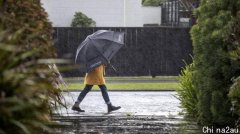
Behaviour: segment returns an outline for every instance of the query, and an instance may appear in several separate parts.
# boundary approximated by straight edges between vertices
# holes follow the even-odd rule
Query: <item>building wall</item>
[[[161,14],[160,7],[142,7],[141,0],[41,0],[43,6],[48,13],[50,21],[52,22],[54,27],[69,27],[74,16],[75,12],[79,11],[85,14],[96,22],[96,27],[142,27],[146,23],[160,23]]]
[[[142,0],[125,0],[125,23],[127,27],[141,27],[145,24],[161,24],[161,7],[145,7],[141,5]]]
[[[125,25],[128,26],[136,26],[140,27],[143,26],[142,23],[142,13],[141,9],[142,5],[141,4],[141,0],[125,0]]]
[[[142,7],[142,22],[145,24],[157,24],[161,25],[161,17],[162,13],[161,11],[161,7]]]

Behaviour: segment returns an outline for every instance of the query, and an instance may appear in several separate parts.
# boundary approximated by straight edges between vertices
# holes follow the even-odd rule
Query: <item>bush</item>
[[[228,94],[231,99],[232,103],[232,107],[231,112],[232,110],[233,114],[237,114],[240,118],[240,76],[234,80],[234,84],[231,86],[229,94]]]
[[[188,65],[181,71],[181,74],[179,78],[178,77],[181,87],[181,89],[178,89],[177,92],[178,97],[181,102],[181,106],[186,110],[187,114],[193,117],[197,117],[196,112],[197,114],[197,108],[196,106],[198,101],[197,96],[197,94],[195,88],[193,86],[192,80],[194,64],[193,63]]]
[[[236,65],[240,68],[240,34],[240,11],[238,11],[236,15],[236,17],[233,22],[230,28],[229,28],[231,31],[231,37],[230,35],[227,41],[229,42],[233,42],[232,47],[230,48],[234,48],[236,49],[230,49],[233,51],[230,51],[230,56],[233,61],[237,61],[238,65]],[[239,122],[240,118],[240,76],[239,76],[232,81],[234,82],[230,88],[229,94],[228,95],[231,100],[232,104],[232,108],[231,109],[233,114],[239,115],[238,116],[238,120],[235,122]]]
[[[230,0],[232,1],[224,0],[202,0],[200,6],[195,13],[197,17],[197,24],[192,28],[191,32],[193,43],[194,64],[195,66],[193,72],[193,87],[197,89],[198,103],[198,120],[201,124],[232,125],[236,119],[230,112],[231,105],[231,101],[228,97],[229,88],[232,84],[231,79],[240,75],[239,65],[239,61],[232,60],[230,54],[231,52],[236,50],[237,48],[234,41],[229,39],[232,35],[232,29],[235,29],[237,14],[239,14],[240,4],[240,0]],[[239,33],[234,35],[239,35]]]
[[[163,3],[167,1],[168,0],[142,0],[142,5],[145,6],[159,6]]]
[[[8,0],[1,0],[0,3],[1,8],[0,27],[0,102],[0,123],[1,121],[0,130],[0,134],[27,134],[34,133],[32,134],[47,132],[48,128],[47,125],[49,122],[49,115],[51,111],[50,106],[50,101],[60,102],[60,89],[56,88],[53,84],[55,80],[53,72],[49,69],[48,65],[44,64],[44,59],[53,58],[55,57],[52,41],[52,28],[50,23],[48,22],[46,13],[40,5],[40,0],[26,0],[22,1]]]
[[[96,22],[90,18],[88,17],[84,14],[80,12],[76,12],[72,21],[71,26],[74,27],[94,27],[96,24]]]

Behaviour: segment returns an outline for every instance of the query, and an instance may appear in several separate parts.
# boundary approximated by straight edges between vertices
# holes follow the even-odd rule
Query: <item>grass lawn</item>
[[[144,76],[140,77],[106,77],[107,86],[108,90],[173,90],[180,89],[180,86],[177,80],[177,77],[175,76],[159,76],[155,78],[154,78],[147,76]],[[72,78],[64,78],[64,80],[68,83],[68,87],[67,88],[71,90],[81,90],[84,88],[83,79],[85,78],[81,77],[76,77]],[[93,89],[94,90],[99,90],[98,86],[94,86]]]
[[[137,80],[141,80],[145,81],[143,80],[149,81],[166,80],[175,81],[177,80],[177,76],[157,76],[154,78],[153,78],[150,76],[140,76],[136,77],[138,76],[134,77],[134,76],[132,77],[105,77],[106,81],[117,81],[122,80],[126,81]],[[84,79],[84,77],[67,77],[69,78],[64,78],[64,80],[68,82],[83,81]]]
[[[114,84],[112,83],[108,83],[110,84],[106,84],[109,91],[110,90],[173,90],[180,89],[179,83],[118,83]],[[82,84],[73,83],[68,85],[68,89],[81,89],[81,91],[84,87],[84,85]],[[93,89],[94,90],[99,90],[98,86],[94,86]]]

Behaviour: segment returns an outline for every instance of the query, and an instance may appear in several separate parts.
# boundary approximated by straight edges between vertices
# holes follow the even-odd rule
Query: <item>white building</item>
[[[71,23],[74,16],[75,12],[81,12],[93,19],[96,23],[96,27],[141,27],[145,24],[161,24],[161,7],[146,7],[142,6],[141,1],[143,0],[41,0],[43,6],[48,13],[50,21],[52,22],[54,27],[69,27]]]

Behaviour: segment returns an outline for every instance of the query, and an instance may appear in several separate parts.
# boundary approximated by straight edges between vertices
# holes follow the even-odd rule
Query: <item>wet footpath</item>
[[[194,120],[184,118],[183,111],[180,107],[180,101],[177,99],[176,92],[172,91],[121,91],[110,91],[109,94],[111,101],[114,105],[123,107],[120,110],[107,114],[107,107],[103,100],[102,96],[100,91],[90,91],[87,95],[81,104],[81,108],[85,110],[84,114],[72,111],[71,107],[80,92],[65,92],[63,93],[67,107],[67,109],[63,107],[59,108],[55,112],[52,119],[60,125],[55,126],[57,133],[62,134],[120,134],[132,134],[136,133],[157,134],[196,134],[201,133],[200,128]]]

